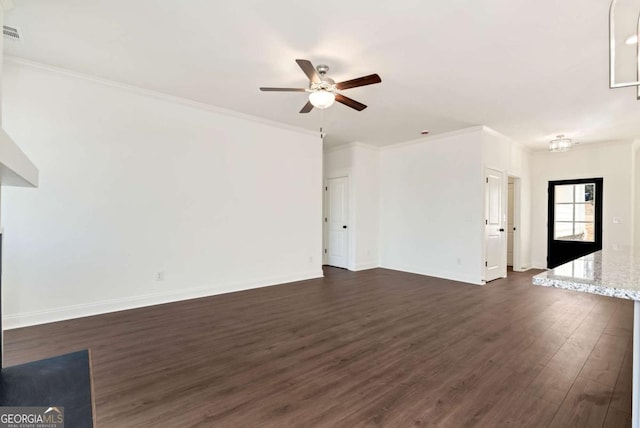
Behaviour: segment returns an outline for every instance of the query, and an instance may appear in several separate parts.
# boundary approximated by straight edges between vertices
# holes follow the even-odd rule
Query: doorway
[[[325,186],[325,214],[324,218],[325,232],[325,264],[332,266],[346,269],[348,266],[348,251],[349,187],[349,177],[339,177],[328,179]]]
[[[603,178],[596,178],[554,181],[549,181],[548,194],[548,239],[547,268],[553,268],[580,257],[602,249],[602,232]]]
[[[506,237],[507,241],[506,250],[507,275],[509,271],[522,271],[520,259],[520,196],[521,192],[520,185],[520,178],[515,176],[508,176],[507,185],[507,202]]]

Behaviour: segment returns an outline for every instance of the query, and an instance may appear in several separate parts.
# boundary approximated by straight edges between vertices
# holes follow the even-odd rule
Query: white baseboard
[[[531,269],[546,269],[547,267],[547,261],[545,260],[534,260],[531,264]]]
[[[169,291],[90,303],[8,315],[3,316],[3,326],[6,330],[66,320],[156,305],[246,290],[323,277],[322,269],[290,275],[273,277],[259,280],[239,281],[234,283],[224,284],[224,288],[221,292],[221,285],[203,287],[199,287],[176,291]]]
[[[416,268],[401,266],[381,265],[380,267],[387,269],[396,270],[404,272],[428,276],[455,281],[476,285],[484,285],[485,282],[473,277],[455,272],[437,271],[425,270],[420,268]]]
[[[353,270],[355,271],[359,271],[372,269],[380,267],[378,266],[380,265],[376,262],[364,262],[366,263],[361,263],[357,264]]]

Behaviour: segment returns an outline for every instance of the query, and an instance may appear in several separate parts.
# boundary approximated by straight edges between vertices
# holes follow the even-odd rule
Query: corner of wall
[[[338,146],[324,151],[324,179],[345,176],[349,176],[349,236],[347,269],[354,271],[378,267],[379,248],[379,148],[362,142],[353,142],[349,144]]]

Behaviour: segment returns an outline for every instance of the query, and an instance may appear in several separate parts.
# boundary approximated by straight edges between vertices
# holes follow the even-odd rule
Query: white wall
[[[0,37],[0,79],[2,74],[4,59],[4,37]],[[5,12],[6,14],[5,7],[9,10],[9,6],[6,6],[4,1],[0,0],[0,25],[4,25],[5,19]],[[2,103],[0,102],[0,128],[2,127]],[[0,83],[0,101],[2,101],[2,94],[3,90],[1,82]]]
[[[355,198],[356,240],[355,244],[356,270],[369,269],[379,266],[379,190],[380,186],[379,175],[379,152],[377,148],[361,144],[354,147],[354,179],[356,184],[354,198]]]
[[[0,101],[0,183],[4,186],[9,185],[14,186],[37,187],[38,183],[38,169],[4,130],[2,127],[2,104]],[[7,11],[13,8],[13,1],[0,0],[0,27],[4,22],[4,16]],[[2,100],[2,87],[1,80],[4,58],[3,52],[4,46],[4,37],[0,37],[0,100]]]
[[[4,189],[3,219],[5,231],[4,270],[4,314],[7,328],[26,325],[321,276],[322,146],[317,136],[214,109],[116,85],[8,61],[4,63],[4,125],[41,169],[40,190]],[[164,272],[165,281],[156,281],[156,272]]]
[[[519,151],[522,159],[521,167],[518,169],[509,169],[508,172],[512,175],[520,177],[520,192],[519,199],[520,205],[519,222],[518,226],[520,230],[519,236],[520,240],[520,269],[525,270],[529,269],[533,266],[531,250],[532,240],[532,195],[533,175],[531,171],[531,153],[523,148],[517,149],[515,145],[513,147],[515,151]]]
[[[519,264],[514,265],[514,270],[525,270],[531,267],[531,210],[530,203],[531,193],[530,152],[525,147],[505,136],[496,132],[489,128],[483,127],[482,137],[483,145],[483,163],[485,167],[501,171],[504,175],[503,180],[504,185],[503,194],[507,195],[508,176],[519,177],[519,210],[515,224],[518,229],[519,243],[515,249],[519,256]],[[503,210],[506,226],[506,217],[507,209],[505,200]],[[505,255],[506,253],[506,233],[505,235]]]
[[[634,157],[634,161],[633,165],[634,169],[634,176],[633,183],[635,198],[634,196],[635,205],[633,210],[634,214],[633,230],[635,235],[634,244],[636,247],[640,248],[640,139],[633,142]]]
[[[348,237],[349,241],[348,256],[348,269],[354,271],[378,267],[379,245],[379,152],[378,148],[361,143],[354,143],[327,150],[324,155],[324,179],[348,176],[350,185],[349,194],[349,222]]]
[[[507,194],[507,179],[509,175],[520,178],[520,213],[518,225],[520,229],[520,241],[517,247],[521,261],[516,269],[523,270],[530,267],[530,208],[529,203],[531,183],[530,176],[530,154],[523,146],[483,125],[383,148],[380,153],[380,223],[381,237],[380,242],[381,266],[394,269],[478,284],[484,283],[485,250],[484,245],[484,177],[486,167],[501,171],[504,176],[504,194]],[[505,233],[503,254],[505,267],[507,246]],[[506,225],[507,204],[505,199],[502,209]]]
[[[532,255],[534,267],[545,268],[547,252],[547,195],[548,181],[556,180],[601,177],[604,179],[603,196],[603,246],[622,245],[633,245],[633,215],[634,201],[633,178],[634,156],[632,143],[627,143],[613,143],[593,144],[578,146],[565,153],[552,153],[547,151],[533,152],[532,157],[532,175],[533,179],[532,194]],[[613,217],[621,217],[621,224],[613,224]]]
[[[464,130],[383,148],[380,152],[380,251],[381,267],[452,279],[481,285],[484,273],[482,223],[483,213],[483,203],[482,127],[476,127]]]

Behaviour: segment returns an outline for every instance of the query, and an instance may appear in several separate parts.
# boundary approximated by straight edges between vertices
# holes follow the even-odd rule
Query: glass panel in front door
[[[586,183],[584,184],[575,184],[559,185],[555,186],[554,229],[554,239],[560,241],[570,241],[595,242],[595,183]]]

